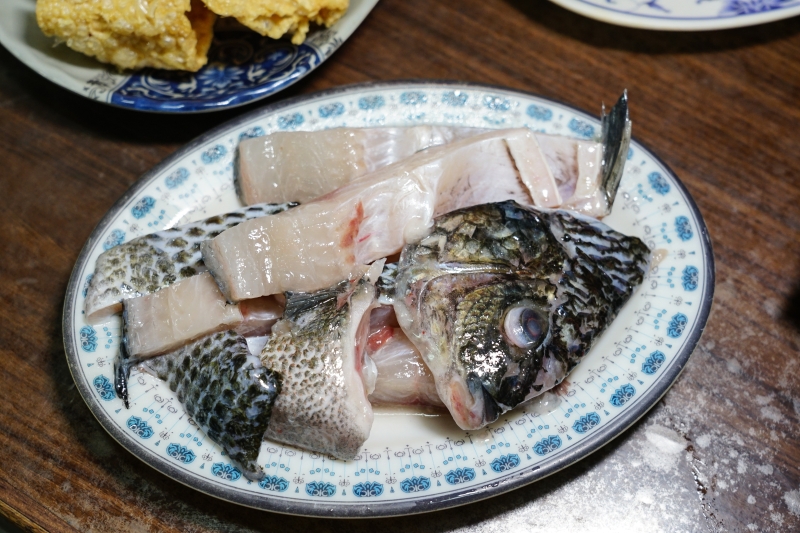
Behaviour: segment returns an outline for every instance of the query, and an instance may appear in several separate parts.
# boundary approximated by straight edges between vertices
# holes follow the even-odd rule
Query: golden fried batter
[[[234,17],[241,23],[262,35],[277,39],[286,34],[292,34],[292,43],[297,44],[303,43],[311,22],[329,27],[341,18],[348,8],[349,0],[204,0],[209,9],[221,16]]]
[[[125,69],[136,69],[146,67],[196,71],[206,64],[216,16],[199,0],[38,0],[36,11],[38,24],[46,35],[54,36],[72,49]]]

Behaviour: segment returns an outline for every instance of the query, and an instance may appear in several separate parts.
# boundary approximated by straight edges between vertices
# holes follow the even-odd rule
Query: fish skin
[[[367,397],[374,387],[374,363],[372,383],[366,383],[363,366],[372,364],[366,355],[366,338],[368,331],[368,316],[374,304],[375,292],[374,285],[363,278],[353,283],[346,281],[331,288],[313,293],[288,293],[284,318],[276,324],[261,354],[262,364],[282,375],[282,392],[275,404],[266,438],[327,454],[342,459],[352,459],[369,436],[374,413]]]
[[[274,402],[281,392],[280,375],[264,367],[256,356],[251,355],[244,338],[231,330],[208,336],[165,355],[148,360],[144,365],[146,370],[166,382],[186,411],[212,440],[221,446],[236,466],[240,468],[248,479],[255,480],[263,478],[264,474],[257,462],[259,450],[270,420]]]
[[[235,211],[139,237],[105,251],[98,257],[94,273],[88,287],[84,308],[87,321],[92,324],[100,323],[112,315],[122,311],[122,300],[152,293],[175,282],[207,271],[200,250],[200,242],[218,235],[223,231],[249,219],[279,213],[297,205],[297,203],[263,204],[246,207]]]
[[[462,429],[476,429],[496,420],[504,412],[555,386],[579,363],[645,277],[651,252],[638,238],[622,235],[597,220],[564,211],[536,210],[509,201],[459,210],[437,218],[430,234],[417,243],[405,246],[400,258],[394,305],[399,325],[419,350],[434,376],[440,396]],[[511,310],[524,308],[533,321],[527,323],[537,340],[529,345],[512,342],[507,324],[516,327]]]

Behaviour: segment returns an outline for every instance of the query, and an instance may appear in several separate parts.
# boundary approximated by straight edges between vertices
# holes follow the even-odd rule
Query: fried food
[[[116,0],[112,2],[101,0],[38,0],[36,10],[38,24],[46,35],[55,37],[72,49],[124,69],[138,69],[146,67],[192,71],[197,71],[207,63],[207,53],[211,43],[216,16],[199,0]]]
[[[300,45],[304,40],[311,22],[329,27],[341,18],[348,8],[349,0],[206,0],[206,4],[211,11],[223,17],[234,17],[241,23],[262,35],[277,39],[287,34],[292,34],[291,43]]]

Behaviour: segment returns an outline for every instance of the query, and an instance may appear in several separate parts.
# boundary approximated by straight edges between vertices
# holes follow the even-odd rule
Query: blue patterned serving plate
[[[293,45],[287,40],[273,40],[249,31],[216,31],[209,55],[209,63],[198,72],[192,73],[147,69],[134,73],[121,73],[116,69],[69,49],[65,45],[55,46],[54,40],[45,36],[36,24],[35,0],[1,0],[0,5],[0,42],[21,61],[49,80],[88,98],[124,108],[150,112],[177,113],[206,112],[238,106],[275,94],[303,78],[334,53],[368,15],[378,0],[351,0],[347,13],[329,29],[311,31],[303,45]]]
[[[543,405],[515,409],[484,430],[464,432],[447,415],[404,411],[378,411],[369,440],[356,460],[345,461],[266,441],[258,458],[268,476],[259,483],[250,482],[193,423],[164,384],[145,374],[131,378],[131,408],[126,410],[112,390],[112,363],[120,344],[120,318],[93,327],[85,322],[82,310],[87,285],[99,253],[112,246],[156,230],[238,208],[232,180],[232,163],[237,144],[243,139],[280,130],[315,130],[343,126],[438,124],[483,127],[528,127],[535,130],[584,138],[597,137],[600,123],[596,117],[535,95],[480,85],[436,82],[367,84],[332,90],[273,104],[236,119],[202,136],[144,175],[103,218],[80,253],[69,284],[64,311],[64,340],[69,367],[82,396],[103,427],[130,452],[162,473],[209,494],[250,507],[301,515],[352,517],[404,515],[451,507],[493,496],[540,479],[581,459],[611,441],[653,407],[681,372],[701,335],[710,310],[714,284],[713,258],[705,225],[687,190],[664,163],[634,140],[613,213],[604,220],[617,230],[639,236],[665,256],[602,338],[570,376],[559,398]]]
[[[800,0],[550,0],[565,8],[591,18],[612,24],[644,29],[682,31],[716,30],[756,25],[792,17],[800,14]]]

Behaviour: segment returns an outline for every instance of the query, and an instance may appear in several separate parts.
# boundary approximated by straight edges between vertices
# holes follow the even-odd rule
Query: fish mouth
[[[497,419],[504,411],[484,385],[479,377],[473,372],[464,377],[454,375],[447,384],[444,391],[440,391],[440,395],[451,413],[455,422],[461,429],[468,430],[478,429]]]

